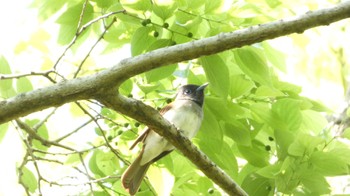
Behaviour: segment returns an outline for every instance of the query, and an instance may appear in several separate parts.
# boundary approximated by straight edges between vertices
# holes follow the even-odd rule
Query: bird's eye
[[[192,93],[193,92],[189,89],[185,89],[184,91],[184,95],[185,93],[187,95]]]

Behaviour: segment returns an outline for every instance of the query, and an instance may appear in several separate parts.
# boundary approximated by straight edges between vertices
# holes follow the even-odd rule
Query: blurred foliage
[[[249,195],[272,195],[276,194],[297,195],[313,195],[330,194],[331,188],[326,180],[328,176],[349,175],[350,147],[331,134],[327,128],[327,120],[323,117],[322,112],[329,112],[328,108],[319,103],[301,95],[301,88],[278,77],[287,73],[286,59],[291,57],[279,51],[267,41],[153,70],[126,80],[121,86],[119,90],[123,95],[139,99],[159,109],[174,97],[175,89],[185,83],[201,84],[208,81],[210,85],[206,97],[204,108],[205,116],[201,129],[193,142],[213,161],[242,186]],[[216,1],[184,0],[173,1],[81,0],[59,0],[53,1],[35,0],[32,6],[38,10],[38,18],[44,22],[55,21],[59,28],[56,39],[57,43],[67,48],[67,57],[44,59],[40,69],[44,71],[55,69],[50,76],[51,80],[38,81],[31,77],[18,77],[18,79],[0,81],[0,97],[7,98],[46,85],[53,80],[69,79],[76,75],[80,76],[89,75],[107,67],[111,61],[115,64],[114,56],[125,55],[125,46],[130,45],[130,55],[135,56],[157,49],[187,42],[231,31],[293,15],[297,12],[293,9],[298,3],[308,9],[314,10],[324,6],[316,1],[308,1],[284,2],[276,0]],[[44,140],[54,141],[72,149],[44,144],[37,140],[30,138],[30,134],[24,132],[20,135],[28,140],[26,146],[29,150],[19,169],[22,173],[20,182],[29,193],[40,193],[44,182],[49,186],[57,186],[63,190],[68,185],[71,194],[94,195],[127,195],[121,185],[119,178],[129,160],[133,159],[136,153],[127,150],[144,126],[127,117],[110,110],[93,101],[82,101],[68,104],[70,115],[79,119],[78,124],[70,125],[68,130],[58,127],[52,127],[55,123],[59,125],[67,120],[59,109],[52,114],[45,114],[40,118],[29,116],[26,122]],[[175,152],[153,165],[148,173],[149,178],[144,181],[138,195],[170,194],[179,195],[221,195],[222,191],[199,171],[185,158]],[[65,172],[49,180],[39,167],[32,164],[37,162],[44,164],[56,164],[60,167],[69,168],[85,174],[75,179],[79,185],[72,191],[72,180],[65,179],[76,174]],[[33,36],[31,41],[19,43],[16,52],[25,52],[30,45],[44,54],[50,47],[38,39],[42,36],[44,40],[50,38],[43,28]],[[322,63],[332,56],[312,56],[292,57],[301,62],[308,61],[313,70],[317,71],[314,77],[332,77],[323,72]],[[340,44],[333,50],[343,62],[331,73],[338,76],[339,70],[345,87],[346,81],[348,60]],[[293,34],[291,38],[296,46],[305,47],[313,40]],[[0,74],[9,74],[13,72],[5,57],[0,57]],[[92,40],[103,39],[98,42],[101,48],[99,54],[90,54],[89,49],[93,49]],[[108,63],[100,63],[98,55],[109,55]],[[0,142],[7,129],[7,125],[0,125]],[[300,62],[300,70],[308,72],[311,68]],[[341,32],[348,32],[350,28],[343,27]],[[81,187],[81,181],[91,181]],[[82,124],[82,119],[87,120],[86,124]]]

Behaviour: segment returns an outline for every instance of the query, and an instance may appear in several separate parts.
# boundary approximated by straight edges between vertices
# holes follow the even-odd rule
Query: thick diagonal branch
[[[251,27],[233,32],[220,34],[216,36],[174,46],[160,49],[141,55],[131,58],[124,59],[121,62],[110,68],[93,75],[60,83],[44,88],[35,90],[25,94],[21,94],[15,97],[0,102],[0,124],[43,109],[82,99],[88,99],[93,98],[96,93],[118,86],[126,79],[141,73],[166,65],[196,58],[205,55],[209,55],[231,49],[236,48],[293,33],[300,33],[307,29],[322,25],[327,25],[333,22],[350,17],[350,1],[346,1],[331,8],[323,9],[312,12],[285,20],[281,20]]]

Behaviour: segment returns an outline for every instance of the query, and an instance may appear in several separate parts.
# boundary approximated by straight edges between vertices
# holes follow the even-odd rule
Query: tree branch
[[[195,41],[152,51],[132,58],[127,58],[110,68],[93,75],[82,78],[73,79],[69,81],[65,81],[45,88],[35,90],[0,102],[0,124],[31,113],[55,106],[81,99],[92,99],[98,92],[102,93],[110,88],[117,87],[126,79],[136,75],[159,67],[216,53],[231,49],[236,48],[293,33],[300,33],[307,29],[322,25],[327,25],[333,22],[350,17],[350,1],[346,1],[331,8],[322,9],[291,18],[254,26],[233,32],[220,34],[215,36]]]

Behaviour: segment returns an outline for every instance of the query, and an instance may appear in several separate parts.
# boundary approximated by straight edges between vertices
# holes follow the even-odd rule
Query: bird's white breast
[[[177,100],[172,109],[166,112],[163,116],[176,127],[183,132],[183,134],[189,138],[191,138],[195,136],[200,127],[203,116],[202,109],[200,106],[192,101],[186,100]],[[151,131],[144,142],[145,147],[142,159],[140,164],[142,165],[150,161],[165,151],[169,151],[175,148],[168,141],[153,131]]]

